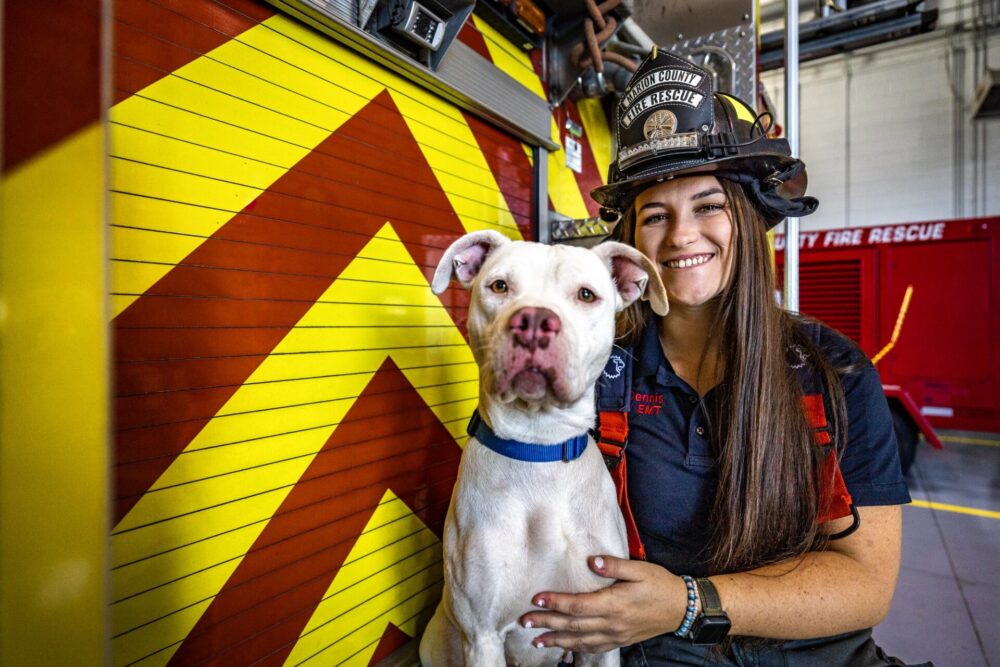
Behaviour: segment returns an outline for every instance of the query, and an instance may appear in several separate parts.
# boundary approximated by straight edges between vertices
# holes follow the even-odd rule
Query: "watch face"
[[[731,627],[731,623],[729,619],[725,614],[714,616],[703,615],[696,619],[691,631],[692,643],[696,645],[712,645],[720,643],[727,635]]]

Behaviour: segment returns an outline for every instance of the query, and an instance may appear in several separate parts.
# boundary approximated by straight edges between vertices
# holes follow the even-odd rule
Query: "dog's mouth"
[[[508,359],[511,363],[495,365],[499,372],[495,375],[498,399],[505,402],[519,400],[537,404],[553,398],[559,404],[569,402],[571,392],[567,385],[565,373],[559,371],[559,364],[545,363],[545,359],[538,359],[533,356],[524,356],[520,358]],[[514,353],[514,357],[521,356]]]
[[[542,398],[553,385],[555,378],[555,373],[550,369],[544,369],[538,366],[529,366],[515,373],[511,378],[511,388],[520,396],[524,398]]]

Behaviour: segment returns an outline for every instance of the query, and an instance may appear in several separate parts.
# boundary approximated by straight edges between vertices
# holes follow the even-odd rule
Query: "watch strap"
[[[707,578],[698,578],[695,580],[697,586],[703,615],[714,616],[721,615],[725,613],[722,607],[721,600],[713,583]]]

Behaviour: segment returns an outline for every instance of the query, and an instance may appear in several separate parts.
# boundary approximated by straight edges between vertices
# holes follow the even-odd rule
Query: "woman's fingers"
[[[620,647],[620,644],[604,633],[592,633],[548,632],[537,637],[532,643],[537,647],[557,647],[578,653],[602,653]]]
[[[638,581],[648,576],[648,563],[619,558],[612,556],[592,556],[588,561],[592,571],[604,577],[624,581]]]
[[[521,625],[527,628],[544,628],[556,631],[563,631],[577,633],[598,632],[607,629],[607,620],[601,617],[584,617],[572,616],[555,612],[531,612],[520,619]]]
[[[602,616],[609,599],[609,589],[605,588],[596,592],[575,594],[551,592],[544,592],[536,595],[531,602],[536,606],[552,611],[573,616]]]

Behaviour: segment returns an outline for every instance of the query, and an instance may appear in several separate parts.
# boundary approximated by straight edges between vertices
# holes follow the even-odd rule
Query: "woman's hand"
[[[578,594],[543,592],[534,596],[531,603],[546,610],[527,613],[519,621],[526,627],[547,628],[553,630],[539,636],[534,642],[536,646],[557,647],[585,653],[599,653],[638,642],[663,633],[676,631],[686,611],[687,593],[683,580],[657,565],[642,561],[633,561],[607,556],[595,556],[588,560],[589,567],[598,575],[617,581],[596,592]]]

